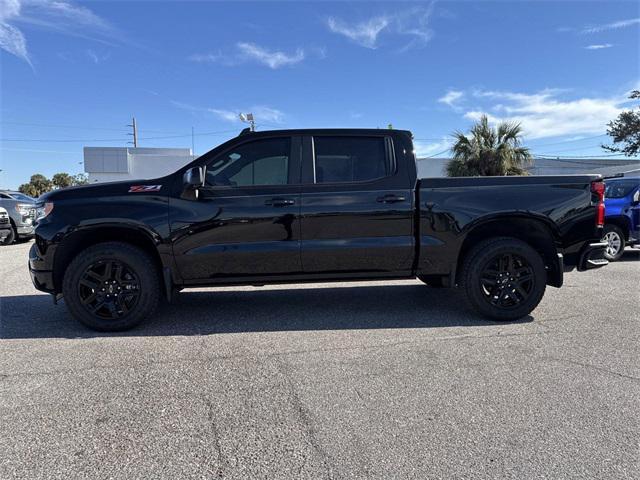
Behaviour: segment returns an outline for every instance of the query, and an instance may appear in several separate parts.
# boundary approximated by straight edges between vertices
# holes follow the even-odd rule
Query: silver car
[[[8,213],[3,207],[0,207],[0,244],[3,244],[12,231],[12,229]]]
[[[20,192],[5,190],[0,190],[0,207],[4,208],[8,214],[10,225],[10,232],[0,242],[2,244],[10,244],[18,239],[31,238],[34,234],[34,225],[36,200]]]

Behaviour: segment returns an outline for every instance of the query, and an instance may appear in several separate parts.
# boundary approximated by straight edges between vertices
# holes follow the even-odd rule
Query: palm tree
[[[453,158],[446,165],[447,176],[487,176],[526,175],[527,171],[524,167],[530,164],[532,159],[529,149],[521,146],[521,140],[522,130],[520,124],[502,122],[495,129],[490,126],[486,115],[482,115],[479,121],[471,129],[469,137],[458,131],[453,134],[455,142],[452,148]]]

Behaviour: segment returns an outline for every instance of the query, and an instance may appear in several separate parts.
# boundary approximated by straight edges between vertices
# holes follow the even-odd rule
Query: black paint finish
[[[55,191],[42,197],[39,202],[54,202],[53,213],[39,222],[29,261],[36,289],[59,294],[65,268],[80,250],[98,242],[116,240],[133,243],[152,252],[175,286],[278,283],[350,279],[409,278],[419,275],[448,277],[453,285],[460,256],[481,231],[509,231],[534,243],[547,254],[548,267],[559,275],[561,285],[562,262],[558,263],[557,254],[564,254],[564,268],[575,266],[588,243],[599,238],[595,223],[596,198],[589,187],[600,176],[445,178],[418,180],[410,132],[395,130],[351,130],[327,129],[260,132],[243,135],[224,143],[173,174],[153,180],[110,183]],[[260,186],[209,186],[198,189],[197,195],[184,193],[183,174],[188,168],[207,165],[240,145],[264,138],[289,138],[291,146],[287,184]],[[342,183],[314,183],[314,139],[322,136],[373,137],[383,138],[392,167],[388,176],[367,181]],[[132,185],[162,185],[159,191],[129,191]]]

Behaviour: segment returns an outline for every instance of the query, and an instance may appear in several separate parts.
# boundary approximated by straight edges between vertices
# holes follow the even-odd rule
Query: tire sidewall
[[[609,224],[605,226],[603,234],[603,241],[606,234],[613,232],[617,234],[620,239],[621,243],[618,252],[614,255],[610,255],[605,252],[605,258],[610,261],[617,261],[623,256],[626,243],[624,235],[622,231],[618,226]]]
[[[159,287],[158,274],[153,261],[147,253],[133,246],[113,242],[90,247],[78,255],[70,264],[66,271],[63,282],[63,298],[72,315],[88,327],[100,331],[115,331],[124,330],[134,327],[147,317],[152,314],[156,307],[159,299]],[[135,306],[122,318],[115,320],[103,319],[92,314],[81,304],[78,290],[78,286],[82,276],[88,267],[97,261],[116,260],[125,264],[137,274],[140,285],[140,296]]]
[[[546,287],[546,272],[544,262],[540,254],[527,244],[515,239],[501,239],[493,242],[489,241],[478,245],[466,264],[464,275],[464,287],[467,298],[472,307],[483,315],[498,321],[509,321],[521,318],[529,314],[539,303],[544,295]],[[491,305],[486,300],[480,284],[480,279],[486,264],[499,254],[511,253],[519,256],[526,260],[532,268],[534,277],[534,285],[530,296],[522,304],[515,308],[505,309]]]
[[[16,239],[17,236],[15,228],[13,226],[10,228],[10,232],[0,244],[4,246],[10,245],[14,243]]]

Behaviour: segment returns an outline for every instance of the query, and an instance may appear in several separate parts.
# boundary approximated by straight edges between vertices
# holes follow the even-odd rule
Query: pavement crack
[[[226,464],[226,458],[222,450],[220,439],[220,434],[216,420],[214,406],[210,399],[203,395],[203,400],[207,409],[207,421],[214,438],[214,447],[216,452],[219,465],[218,464],[215,472],[216,478],[224,478],[224,468]]]
[[[544,357],[548,360],[564,363],[591,369],[595,370],[611,375],[635,381],[640,381],[640,378],[633,376],[624,374],[610,370],[609,369],[590,364],[567,359],[565,359],[554,357]]]
[[[332,479],[336,478],[333,471],[332,465],[336,464],[331,457],[318,440],[316,431],[311,419],[310,413],[303,403],[296,389],[287,366],[284,362],[277,358],[275,359],[276,367],[283,377],[285,381],[291,401],[298,417],[300,423],[304,431],[309,444],[319,457],[322,463],[326,473],[326,478]]]

